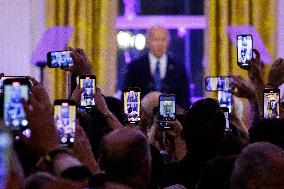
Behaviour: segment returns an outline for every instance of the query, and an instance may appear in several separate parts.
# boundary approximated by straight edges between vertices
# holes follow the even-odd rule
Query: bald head
[[[168,33],[167,29],[163,26],[159,25],[154,25],[156,26],[152,26],[148,31],[147,38],[147,45],[151,53],[157,58],[161,58],[162,55],[166,53],[168,46],[168,39],[169,41]]]
[[[123,128],[117,129],[105,136],[102,142],[100,150],[100,162],[103,169],[110,178],[114,181],[121,182],[129,180],[133,177],[140,176],[147,183],[150,176],[151,168],[151,157],[149,145],[143,133],[136,129],[132,128],[125,127]]]

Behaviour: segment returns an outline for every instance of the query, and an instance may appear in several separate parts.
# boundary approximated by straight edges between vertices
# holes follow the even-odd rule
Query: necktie
[[[161,87],[160,74],[160,63],[158,60],[156,63],[155,73],[154,78],[154,82],[156,91],[160,91]]]

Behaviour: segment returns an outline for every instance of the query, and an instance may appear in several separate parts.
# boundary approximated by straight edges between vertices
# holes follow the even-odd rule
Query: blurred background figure
[[[142,97],[148,93],[152,91],[159,91],[163,93],[176,94],[177,98],[177,104],[184,108],[189,107],[189,86],[185,66],[179,63],[174,59],[167,53],[169,38],[168,32],[166,28],[159,25],[155,25],[150,28],[147,34],[147,46],[149,50],[147,54],[132,62],[128,66],[125,87],[140,87],[142,92]]]

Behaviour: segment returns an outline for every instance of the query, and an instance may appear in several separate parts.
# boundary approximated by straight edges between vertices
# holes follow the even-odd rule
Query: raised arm
[[[32,148],[44,157],[51,165],[54,171],[57,175],[61,175],[65,171],[73,167],[78,167],[82,166],[81,162],[72,155],[72,151],[66,149],[60,148],[57,134],[53,117],[53,109],[46,91],[43,86],[38,84],[38,82],[33,79],[33,85],[31,88],[31,93],[29,98],[30,104],[23,100],[23,104],[29,123],[29,127],[31,130],[30,145],[31,143]]]
[[[115,117],[109,109],[103,96],[101,93],[101,91],[98,87],[95,95],[94,96],[95,101],[96,105],[96,107],[98,111],[106,120],[110,128],[115,129],[122,127],[122,125],[119,120]]]
[[[284,59],[280,58],[278,58],[272,65],[270,70],[269,73],[268,77],[268,81],[267,85],[270,86],[275,87],[279,87],[283,82],[284,84]]]
[[[263,115],[263,91],[265,87],[265,86],[261,69],[261,60],[260,53],[255,49],[253,49],[254,54],[255,52],[255,57],[250,63],[250,67],[248,71],[248,73],[249,77],[252,82],[256,93],[256,97],[257,101],[258,109],[260,115]]]

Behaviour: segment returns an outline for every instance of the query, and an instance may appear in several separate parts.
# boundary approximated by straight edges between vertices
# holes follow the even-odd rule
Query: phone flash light
[[[68,106],[68,103],[62,103],[62,106]]]
[[[18,82],[14,82],[13,81],[12,86],[20,86],[20,83]]]

